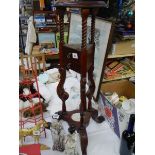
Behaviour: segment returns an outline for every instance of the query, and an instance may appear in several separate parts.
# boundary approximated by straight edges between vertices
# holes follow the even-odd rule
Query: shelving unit
[[[113,61],[117,60],[116,61],[124,59],[122,58],[127,58],[133,60],[135,56],[135,51],[134,46],[132,46],[134,42],[134,40],[131,41],[131,39],[128,43],[128,41],[123,42],[122,40],[122,45],[120,41],[117,48],[117,52],[113,54],[112,54],[111,50],[109,53],[107,57],[106,64],[108,61],[112,61],[115,60]],[[108,78],[104,78],[106,77],[104,75],[102,82],[105,83],[103,82],[108,82],[116,80],[127,79],[135,76],[134,70],[132,73],[132,70],[129,74],[124,72],[124,74],[116,74],[116,76],[108,76]]]
[[[135,56],[135,53],[131,53],[129,54],[108,54],[108,57],[106,58],[120,58],[127,57],[131,57]]]
[[[55,38],[54,42],[56,43],[55,46],[56,47],[58,48],[57,41],[57,37],[59,30],[59,17],[56,11],[54,10],[55,11],[49,10],[33,10],[34,24],[38,38],[37,43],[38,46],[39,42],[39,34],[44,33],[45,33],[45,35],[48,33],[53,33],[55,37]],[[69,32],[70,22],[70,11],[67,11],[67,13],[65,15],[64,21],[65,31],[68,35],[67,36],[67,43],[68,41]],[[40,24],[41,25],[36,25],[35,18],[36,16],[40,16],[44,17],[42,25]],[[50,23],[46,21],[49,20],[50,20]]]
[[[57,36],[58,36],[57,32],[59,31],[59,17],[57,13],[53,7],[51,3],[51,8],[43,8],[45,9],[41,10],[39,4],[39,0],[32,0],[30,4],[26,4],[25,3],[20,6],[20,8],[22,7],[26,7],[23,9],[27,12],[28,9],[28,12],[25,16],[25,12],[23,15],[22,8],[20,11],[24,17],[25,18],[27,18],[23,24],[21,18],[19,23],[20,25],[19,36],[20,40],[20,51],[22,51],[24,55],[24,53],[26,40],[27,32],[26,32],[28,28],[27,21],[31,14],[34,18],[34,25],[36,32],[37,38],[37,42],[33,45],[39,45],[39,39],[40,37],[45,38],[49,38],[44,36],[47,36],[49,32],[50,33],[54,36],[55,36],[54,42],[55,44],[55,48],[58,48]],[[67,43],[68,41],[69,32],[70,22],[70,11],[66,11],[65,17],[64,19],[65,31],[68,35],[67,36]],[[36,25],[35,19],[36,18],[34,17],[38,15],[44,16],[45,22],[43,25],[38,26],[39,24]],[[50,40],[53,40],[54,37],[51,37]],[[27,16],[28,14],[29,13],[30,13],[29,16]],[[24,28],[24,32],[23,34],[23,30]],[[58,58],[56,55],[56,59]],[[28,5],[28,7],[26,6]],[[51,59],[51,56],[50,57]]]
[[[37,41],[36,46],[40,46],[41,44],[39,40],[42,36],[42,38],[46,38],[45,36],[49,35],[47,34],[49,33],[54,36],[55,36],[55,40],[54,37],[51,37],[50,40],[53,40],[55,46],[53,47],[58,49],[59,47],[60,36],[59,31],[59,16],[53,7],[53,10],[40,10],[33,7],[33,15],[35,19],[35,15],[42,15],[46,18],[44,20],[46,22],[42,25],[44,26],[36,26],[36,24],[34,21],[35,30],[36,28],[37,37]],[[65,15],[64,16],[64,31],[65,33],[64,38],[66,44],[68,41],[69,32],[70,22],[70,11],[66,11]],[[45,58],[47,61],[50,60],[55,61],[57,64],[59,59],[59,54],[51,51],[52,52],[46,53],[45,54]],[[51,19],[52,22],[49,24],[46,23],[47,19]],[[36,50],[32,51],[32,53],[40,53],[39,48],[36,52]],[[51,18],[49,18],[50,15]],[[45,17],[49,17],[47,18]]]

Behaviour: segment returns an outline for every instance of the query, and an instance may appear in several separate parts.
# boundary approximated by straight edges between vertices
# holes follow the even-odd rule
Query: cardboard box
[[[129,120],[130,114],[128,114],[124,111],[123,110],[116,107],[112,105],[109,100],[108,101],[104,95],[105,92],[116,92],[119,96],[125,96],[129,99],[131,98],[135,98],[135,87],[133,83],[127,80],[121,80],[119,81],[115,81],[104,83],[102,84],[101,88],[101,92],[100,94],[98,104],[99,102],[99,110],[101,114],[105,117],[109,124],[111,128],[112,128],[119,138],[121,138],[122,134],[122,132],[126,129],[127,129],[128,124]]]
[[[119,55],[134,54],[135,52],[135,40],[125,40],[127,41],[116,42],[116,44],[113,44],[111,51],[111,54],[118,55]]]

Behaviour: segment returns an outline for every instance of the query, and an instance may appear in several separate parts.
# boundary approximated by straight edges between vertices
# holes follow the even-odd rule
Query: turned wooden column
[[[69,96],[67,92],[65,92],[64,87],[64,85],[66,77],[66,66],[64,65],[63,58],[63,50],[62,48],[64,44],[64,16],[66,9],[67,8],[60,8],[57,10],[59,15],[60,33],[60,37],[59,50],[60,68],[59,66],[60,77],[60,81],[57,88],[57,93],[59,97],[62,101],[62,114],[66,113],[66,106],[65,102],[68,98]]]
[[[63,58],[63,54],[62,47],[64,44],[64,16],[66,9],[66,8],[61,7],[57,9],[59,17],[59,21],[60,31],[59,29],[60,35],[59,50],[59,57],[60,61],[58,62],[60,62],[60,66],[63,67],[64,67]]]
[[[80,90],[81,94],[81,109],[80,116],[81,114],[81,119],[80,124],[81,122],[81,127],[83,127],[83,121],[84,113],[87,109],[86,98],[86,83],[87,81],[86,76],[87,68],[86,70],[87,64],[87,53],[86,49],[87,43],[87,20],[89,13],[89,9],[83,9],[81,10],[82,24],[82,37],[81,52],[81,58],[80,62],[81,66],[81,77],[80,84],[81,92]]]
[[[94,8],[90,9],[91,19],[91,37],[90,44],[94,45],[93,46],[93,52],[92,57],[93,57],[92,61],[92,65],[88,71],[88,84],[89,88],[87,92],[88,102],[88,110],[92,110],[92,102],[91,102],[95,89],[95,84],[93,76],[94,67],[94,63],[95,47],[95,16],[98,10],[99,9],[92,9]]]

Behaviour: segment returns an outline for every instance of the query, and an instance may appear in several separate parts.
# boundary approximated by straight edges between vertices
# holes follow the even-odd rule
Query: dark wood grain
[[[87,155],[87,151],[88,139],[86,128],[89,124],[90,118],[99,123],[102,123],[97,119],[98,117],[98,111],[93,108],[92,105],[91,101],[95,90],[95,83],[93,78],[94,64],[95,44],[94,40],[95,34],[95,17],[96,11],[93,7],[102,7],[104,6],[104,2],[84,2],[62,3],[58,3],[55,5],[59,14],[60,22],[60,42],[59,46],[60,68],[59,70],[60,74],[60,81],[57,88],[57,92],[59,97],[62,101],[62,110],[57,113],[60,115],[60,118],[68,123],[70,127],[75,127],[80,136],[81,147],[82,155]],[[66,7],[76,7],[81,8],[82,28],[81,44],[64,44],[64,26],[63,21]],[[66,75],[66,70],[69,70],[67,69],[71,69],[79,73],[80,73],[81,77],[80,84],[80,95],[81,101],[79,109],[71,111],[67,111],[66,107],[65,102],[68,99],[69,95],[64,89],[63,86],[65,81]],[[87,19],[90,14],[92,18],[91,23],[91,40],[89,44],[87,42]],[[76,121],[72,119],[73,114],[77,114],[75,113],[79,113],[80,117],[80,120]],[[89,85],[89,89],[86,93],[86,83],[90,84]],[[88,72],[88,81],[86,75]],[[76,57],[72,56],[76,54]],[[87,97],[88,99],[88,104],[87,101]]]

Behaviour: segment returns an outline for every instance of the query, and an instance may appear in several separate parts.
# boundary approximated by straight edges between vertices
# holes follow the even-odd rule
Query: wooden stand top
[[[94,8],[107,7],[107,4],[103,1],[82,1],[78,2],[58,2],[53,6],[58,7],[62,7],[67,8],[65,7],[74,8]]]

